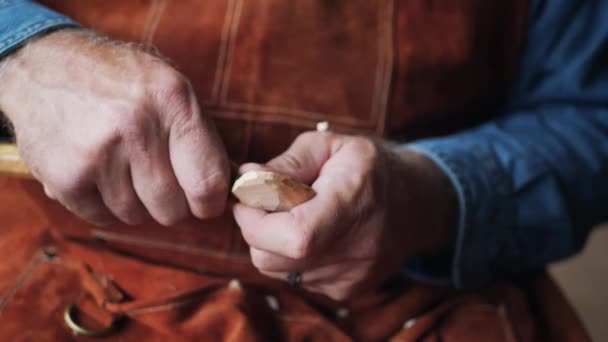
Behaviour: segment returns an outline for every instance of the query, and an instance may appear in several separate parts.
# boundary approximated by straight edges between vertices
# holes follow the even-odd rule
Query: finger
[[[98,188],[104,203],[113,214],[120,220],[125,223],[134,225],[142,223],[148,216],[147,210],[141,202],[138,197],[133,186],[129,164],[126,157],[122,157],[116,153],[112,153],[113,155],[108,159],[113,161],[107,164],[104,170],[101,170],[98,182]]]
[[[290,272],[296,270],[302,270],[307,269],[309,265],[306,260],[298,260],[286,257],[276,254],[257,249],[252,247],[250,250],[250,254],[252,262],[257,269],[264,272]]]
[[[43,185],[44,192],[47,197],[52,200],[56,200],[56,196],[52,193],[47,185]]]
[[[319,287],[339,282],[353,282],[353,278],[349,276],[350,269],[356,263],[338,263],[310,269],[294,269],[287,271],[278,271],[258,270],[263,274],[269,277],[280,280],[288,281],[289,277],[292,272],[300,272],[300,284],[307,286],[315,286]]]
[[[41,170],[38,180],[43,184],[44,190],[48,197],[55,200],[61,204],[71,212],[80,218],[86,221],[99,226],[106,226],[115,222],[116,218],[105,205],[98,190],[95,180],[95,170],[86,159],[76,157],[70,153],[71,151],[64,151],[60,149],[48,152],[43,155],[46,158],[39,158],[36,169]],[[70,161],[67,163],[60,161]]]
[[[201,219],[210,218],[220,215],[224,210],[228,194],[230,175],[229,164],[226,152],[212,122],[202,117],[195,97],[190,88],[189,107],[184,109],[190,112],[180,116],[187,119],[174,122],[170,129],[169,145],[171,162],[178,181],[185,193],[192,214]]]
[[[254,171],[270,171],[269,168],[262,164],[254,163],[245,163],[240,166],[238,170],[239,174],[243,174],[247,172]]]
[[[351,280],[339,280],[334,282],[328,283],[330,282],[321,283],[314,285],[305,285],[304,288],[308,291],[321,294],[326,296],[330,298],[335,301],[344,301],[350,298],[359,291],[353,288]]]
[[[316,269],[301,272],[300,279],[297,285],[309,291],[322,294],[339,301],[344,300],[356,292],[361,291],[361,289],[358,285],[360,280],[355,274],[352,268],[352,264],[346,264],[342,265],[332,265]],[[279,272],[259,271],[264,275],[277,280],[288,282],[290,274],[289,272]]]
[[[314,271],[310,271],[306,272],[302,272],[297,283],[297,286],[307,289],[315,288],[317,291],[325,287],[329,279],[327,274],[322,272]],[[257,270],[262,274],[267,277],[285,282],[289,282],[291,273],[297,271],[287,272],[273,272],[271,271]]]
[[[84,220],[99,226],[107,226],[113,224],[116,220],[110,211],[105,205],[97,189],[90,189],[85,191],[80,191],[76,193],[63,194],[58,197],[58,201],[72,213]],[[51,189],[50,188],[51,193],[56,193]]]
[[[233,209],[235,220],[240,227],[244,238],[251,247],[293,259],[305,259],[321,249],[327,240],[332,227],[336,224],[339,202],[331,192],[319,193],[315,198],[300,205],[288,212],[270,213],[257,209],[251,208],[241,204],[236,204]]]
[[[289,254],[290,246],[294,246],[298,237],[295,233],[297,231],[293,227],[293,218],[291,212],[285,212],[275,213],[271,218],[265,211],[253,208],[237,203],[233,206],[233,213],[236,221],[240,228],[244,238],[249,245],[254,248],[281,255],[294,257],[292,253]],[[275,234],[278,230],[274,227],[281,224],[285,224],[284,229],[286,231]],[[269,223],[273,220],[273,226],[268,229],[263,225]]]
[[[285,152],[263,165],[255,164],[251,163],[242,165],[240,171],[242,173],[254,170],[269,170],[288,175],[304,183],[309,184],[315,180],[319,173],[323,165],[329,158],[333,149],[334,135],[330,133],[311,132],[307,132],[298,136],[291,146]]]
[[[134,190],[150,215],[158,222],[166,226],[172,225],[189,215],[189,210],[185,195],[174,174],[169,160],[168,149],[165,138],[160,133],[158,127],[148,127],[141,146],[131,146],[131,173]]]

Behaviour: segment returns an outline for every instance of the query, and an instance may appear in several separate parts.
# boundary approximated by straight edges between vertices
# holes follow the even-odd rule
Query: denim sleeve
[[[582,248],[592,228],[608,218],[608,21],[604,18],[608,10],[608,1],[534,0],[531,7],[527,48],[522,57],[518,78],[514,85],[509,103],[497,119],[474,129],[448,136],[418,141],[405,146],[427,155],[448,175],[458,195],[460,215],[456,240],[452,250],[444,255],[418,256],[412,259],[405,272],[415,279],[464,288],[477,287],[499,277],[535,269],[573,254]]]
[[[0,0],[0,58],[4,57],[29,39],[37,35],[53,29],[64,27],[73,27],[78,25],[66,17],[36,3],[28,0]]]

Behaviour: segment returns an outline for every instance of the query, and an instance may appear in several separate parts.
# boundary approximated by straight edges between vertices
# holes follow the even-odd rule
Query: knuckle
[[[318,143],[320,140],[325,141],[329,141],[334,138],[334,133],[330,132],[307,131],[297,136],[293,144],[303,144]]]
[[[357,138],[353,138],[352,142],[354,150],[357,151],[361,159],[369,164],[375,164],[378,160],[380,156],[379,145],[374,141],[372,139],[360,137],[355,137]]]
[[[352,189],[354,191],[351,193],[358,193],[362,190],[367,188],[368,181],[370,178],[370,174],[362,170],[354,170],[347,174],[342,175],[341,181],[348,189]],[[336,199],[340,199],[340,197],[336,197]]]
[[[159,176],[155,179],[149,179],[148,190],[145,196],[149,197],[149,202],[155,206],[162,207],[173,204],[174,207],[179,203],[178,198],[180,194],[179,186],[174,182],[170,175],[163,175],[165,174]]]
[[[140,133],[142,128],[142,126],[145,122],[145,115],[142,115],[142,110],[139,108],[144,108],[136,103],[122,108],[113,110],[113,115],[114,114],[112,118],[114,127],[115,130],[120,131],[131,134]]]
[[[315,237],[314,231],[306,229],[307,230],[301,230],[296,234],[293,242],[293,246],[287,256],[293,259],[300,260],[308,258],[311,256],[313,246]]]
[[[90,168],[97,166],[106,156],[106,145],[103,141],[99,141],[92,137],[86,137],[73,143],[72,146],[74,153],[74,158],[75,164],[72,165],[72,170],[75,170],[78,174]]]
[[[188,217],[189,213],[188,207],[183,193],[177,184],[174,183],[171,179],[159,178],[160,179],[151,181],[146,192],[142,197],[142,201],[147,204],[148,211],[157,222],[164,226],[171,226]]]
[[[214,202],[221,198],[225,197],[227,195],[229,186],[229,181],[227,173],[220,170],[215,172],[195,183],[186,190],[189,197],[193,200],[200,204],[205,204],[208,202]]]
[[[181,213],[177,212],[175,213],[167,213],[162,215],[158,215],[156,218],[157,222],[166,227],[172,226],[178,223],[187,217],[186,213]]]
[[[188,83],[185,77],[180,73],[174,69],[167,66],[157,73],[157,83],[159,86],[159,90],[168,94],[174,94],[180,96],[185,96],[188,92]]]
[[[64,207],[77,216],[86,221],[95,225],[100,226],[107,226],[111,224],[115,221],[113,216],[109,213],[103,205],[96,204],[90,203],[83,203],[77,198],[63,198],[60,202]]]
[[[275,159],[274,163],[272,162],[268,164],[275,164],[274,166],[289,170],[299,170],[303,168],[303,166],[301,162],[298,157],[297,157],[293,154],[291,152],[287,151],[288,152],[283,153],[279,158]]]
[[[159,102],[162,112],[166,112],[176,119],[186,120],[192,114],[190,109],[193,98],[190,84],[186,78],[178,72],[172,69],[162,71],[158,77],[155,93]]]
[[[354,138],[351,143],[350,150],[358,161],[356,162],[357,166],[350,172],[345,175],[344,181],[352,188],[360,188],[366,185],[374,174],[374,170],[378,168],[381,156],[379,146],[371,140],[366,138]]]
[[[114,223],[115,219],[111,216],[101,213],[94,213],[92,214],[80,214],[79,216],[85,220],[97,226],[102,227],[106,227]]]
[[[113,210],[114,214],[123,222],[131,225],[141,223],[142,218],[142,214],[141,209],[136,200],[130,198],[125,199],[119,199],[115,205],[114,203]]]
[[[328,290],[326,294],[327,296],[336,301],[343,301],[349,298],[351,294],[347,291],[340,289],[337,290]]]
[[[49,184],[49,185],[59,197],[71,200],[78,200],[82,195],[83,197],[91,186],[93,181],[91,167],[87,166],[78,166],[74,165],[68,168],[60,167],[52,168],[45,183]]]
[[[349,281],[342,281],[338,283],[327,286],[324,290],[325,294],[329,297],[337,301],[343,301],[348,299],[353,296],[356,292],[356,281],[351,280]]]
[[[259,239],[257,231],[255,228],[255,225],[249,224],[240,224],[240,228],[243,238],[250,247],[255,248],[262,248],[262,244],[259,243]]]
[[[136,106],[115,111],[115,117],[112,123],[113,127],[110,131],[109,136],[105,139],[109,145],[117,143],[119,139],[124,140],[127,146],[140,150],[146,150],[149,144],[149,136],[154,136],[157,134],[146,134],[147,131],[152,132],[158,132],[160,129],[154,125],[155,120],[151,120],[149,116]]]
[[[306,131],[297,136],[295,140],[295,143],[304,143],[317,139],[317,138],[319,135],[319,133],[315,131]]]
[[[251,252],[251,256],[253,265],[259,270],[267,270],[269,269],[271,264],[271,260],[269,258],[269,254],[259,251],[255,251],[255,250]]]

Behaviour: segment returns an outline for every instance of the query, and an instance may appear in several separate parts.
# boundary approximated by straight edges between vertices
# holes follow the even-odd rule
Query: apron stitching
[[[162,16],[166,7],[166,0],[156,0],[153,5],[150,11],[146,25],[146,29],[142,38],[142,42],[146,50],[150,50],[152,47],[154,36],[158,28],[159,23]]]
[[[212,105],[218,102],[219,100],[220,91],[222,88],[224,72],[227,67],[227,63],[228,53],[231,41],[231,37],[230,33],[232,32],[237,8],[237,0],[229,0],[222,30],[221,35],[220,47],[214,83],[212,90],[212,98],[210,102],[206,103],[208,105]]]
[[[387,107],[390,91],[392,68],[393,70],[393,36],[394,14],[394,0],[387,0],[385,6],[380,14],[380,23],[382,23],[379,44],[380,55],[379,57],[382,64],[382,68],[377,75],[378,79],[376,96],[374,96],[375,102],[374,101],[373,117],[377,118],[376,123],[376,130],[378,135],[383,135],[385,128],[387,112]]]
[[[146,17],[144,26],[141,34],[140,41],[140,42],[143,46],[148,37],[151,25],[151,20],[154,14],[156,6],[157,6],[158,0],[152,0],[152,2],[149,9]]]
[[[387,74],[390,74],[390,70],[392,66],[392,26],[393,22],[392,13],[392,4],[393,0],[387,0],[386,5],[383,10],[379,10],[379,30],[378,39],[380,48],[378,49],[379,57],[375,72],[376,79],[372,101],[371,117],[367,120],[354,119],[348,116],[331,116],[333,121],[351,122],[355,124],[372,125],[379,125],[378,116],[381,115],[382,126],[384,122],[385,110],[388,94],[389,84]],[[247,111],[256,111],[264,113],[272,113],[305,118],[305,119],[318,121],[326,118],[331,115],[327,113],[315,112],[282,107],[234,102],[227,102],[227,96],[228,86],[231,75],[231,61],[234,53],[240,20],[243,9],[243,0],[235,0],[239,2],[235,6],[228,43],[228,50],[223,82],[220,88],[220,97],[219,102],[222,108]],[[382,128],[376,127],[377,131]]]
[[[233,19],[230,25],[230,31],[228,36],[227,49],[226,63],[223,80],[220,89],[220,95],[219,102],[223,104],[226,102],[228,87],[229,80],[231,75],[232,63],[231,63],[235,48],[237,36],[243,10],[244,0],[235,0]]]
[[[33,274],[37,270],[39,265],[45,261],[44,257],[42,252],[39,252],[34,255],[32,259],[26,268],[19,276],[16,280],[15,283],[1,299],[0,297],[0,314],[6,306],[16,294],[19,290],[27,281]]]
[[[225,253],[210,249],[194,247],[151,239],[140,238],[133,236],[114,233],[96,230],[91,231],[93,236],[99,239],[109,241],[115,241],[133,244],[142,246],[175,251],[184,252],[192,254],[201,254],[210,257],[220,259],[227,259],[231,261],[243,263],[248,263],[248,258],[244,257],[232,256]]]
[[[319,116],[318,119],[307,117],[289,117],[278,115],[281,113],[273,114],[267,114],[264,116],[260,116],[246,112],[242,112],[226,110],[219,110],[209,109],[205,112],[214,117],[236,120],[245,120],[255,122],[274,123],[278,123],[294,125],[315,130],[317,122],[327,120],[327,116]],[[332,127],[337,128],[344,127],[342,128],[359,129],[365,129],[374,128],[375,126],[352,119],[348,117],[333,117],[331,120]]]

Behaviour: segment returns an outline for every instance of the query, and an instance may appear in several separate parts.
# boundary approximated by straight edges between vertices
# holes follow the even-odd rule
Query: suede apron
[[[0,340],[53,341],[85,340],[166,341],[256,341],[354,341],[588,341],[585,330],[553,281],[542,271],[498,282],[475,292],[422,285],[399,277],[385,287],[339,303],[261,276],[250,263],[248,248],[229,212],[217,219],[205,221],[190,220],[169,228],[151,223],[140,226],[117,225],[102,229],[85,223],[45,197],[40,185],[33,181],[0,176],[0,250],[10,251],[0,264]],[[348,134],[372,135],[400,142],[454,132],[491,119],[503,101],[524,43],[528,1],[444,0],[46,0],[40,2],[112,38],[141,43],[145,49],[157,49],[190,79],[205,114],[213,117],[233,162],[264,162],[284,151],[298,134],[313,129],[318,121],[328,121],[333,131]],[[112,330],[97,338],[76,334],[65,322],[66,311],[79,325],[98,331],[112,324]]]

